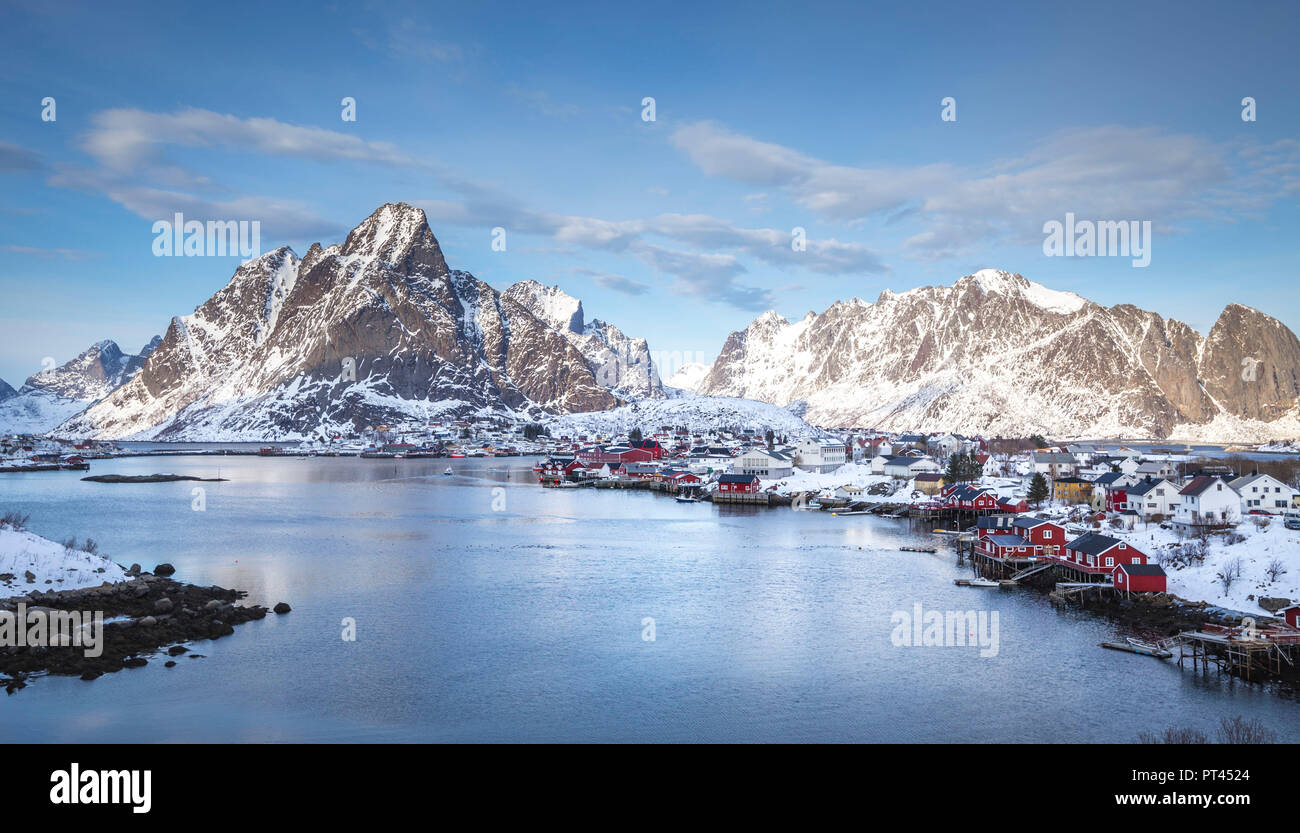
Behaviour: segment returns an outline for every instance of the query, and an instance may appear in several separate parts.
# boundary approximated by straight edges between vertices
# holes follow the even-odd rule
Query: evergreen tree
[[[634,442],[640,442],[643,438],[643,433],[639,427],[634,427],[629,433],[629,439]]]
[[[1049,497],[1050,492],[1047,481],[1043,474],[1040,472],[1034,475],[1031,481],[1027,497],[1036,507]]]

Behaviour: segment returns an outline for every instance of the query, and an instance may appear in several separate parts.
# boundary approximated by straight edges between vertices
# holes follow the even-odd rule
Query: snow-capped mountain
[[[681,365],[665,383],[667,387],[689,392],[695,392],[711,370],[711,365],[695,362],[689,362]]]
[[[3,402],[17,395],[17,391],[2,379],[0,379],[0,402]]]
[[[156,336],[137,354],[125,354],[114,341],[105,340],[93,345],[65,364],[31,375],[16,393],[6,385],[12,395],[7,396],[0,389],[0,433],[45,433],[104,397],[137,374],[149,356],[162,340]]]
[[[663,386],[653,362],[646,339],[629,337],[616,327],[597,319],[585,323],[582,302],[566,293],[557,286],[547,287],[532,279],[512,284],[502,295],[520,304],[565,338],[580,351],[601,383],[622,398],[660,398],[664,396]]]
[[[730,337],[697,390],[702,394],[749,397],[780,405],[807,400],[806,419],[817,425],[1025,436],[1036,433],[1054,437],[1148,437],[1234,441],[1260,440],[1300,435],[1300,343],[1287,327],[1264,313],[1234,303],[1225,309],[1206,338],[1181,322],[1125,304],[1106,308],[1073,293],[1054,291],[1010,272],[983,270],[946,286],[918,288],[898,294],[885,290],[873,304],[854,297],[791,323],[770,310]]]
[[[422,211],[402,203],[381,206],[338,245],[313,244],[301,259],[286,246],[240,265],[229,283],[190,315],[174,318],[158,347],[135,378],[58,428],[58,435],[118,438],[255,440],[300,438],[325,430],[351,430],[401,420],[481,413],[536,415],[601,410],[622,404],[569,335],[556,331],[554,313],[543,320],[510,293],[499,293],[467,272],[449,269]]]

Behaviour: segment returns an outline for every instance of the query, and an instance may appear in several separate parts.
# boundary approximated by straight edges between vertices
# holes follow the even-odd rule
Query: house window
[[[1113,557],[1107,557],[1105,562],[1107,567],[1114,567],[1114,561]]]

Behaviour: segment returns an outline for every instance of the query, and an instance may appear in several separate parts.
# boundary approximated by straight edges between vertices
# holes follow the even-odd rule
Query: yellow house
[[[1068,504],[1090,504],[1093,496],[1093,483],[1079,478],[1070,477],[1054,479],[1052,489],[1053,499],[1058,502]]]

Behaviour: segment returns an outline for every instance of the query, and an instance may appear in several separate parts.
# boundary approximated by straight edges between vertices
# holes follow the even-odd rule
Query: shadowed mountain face
[[[813,424],[1014,435],[1037,433],[1058,437],[1181,436],[1245,433],[1251,436],[1217,436],[1229,440],[1295,436],[1300,408],[1300,344],[1284,325],[1263,313],[1235,304],[1226,308],[1207,338],[1182,323],[1126,304],[1107,309],[1072,293],[1053,291],[1013,274],[987,269],[944,287],[924,287],[900,294],[885,291],[874,304],[854,299],[792,323],[769,311],[744,330],[732,333],[697,390],[703,394],[751,397],[781,405],[806,399]]]
[[[321,430],[350,430],[393,421],[484,412],[561,413],[601,410],[621,404],[575,344],[523,305],[463,271],[449,269],[422,211],[402,203],[380,207],[349,234],[343,244],[324,248],[315,243],[302,259],[286,246],[241,265],[229,283],[191,315],[175,318],[138,376],[57,430],[63,436],[261,439],[310,435]]]

